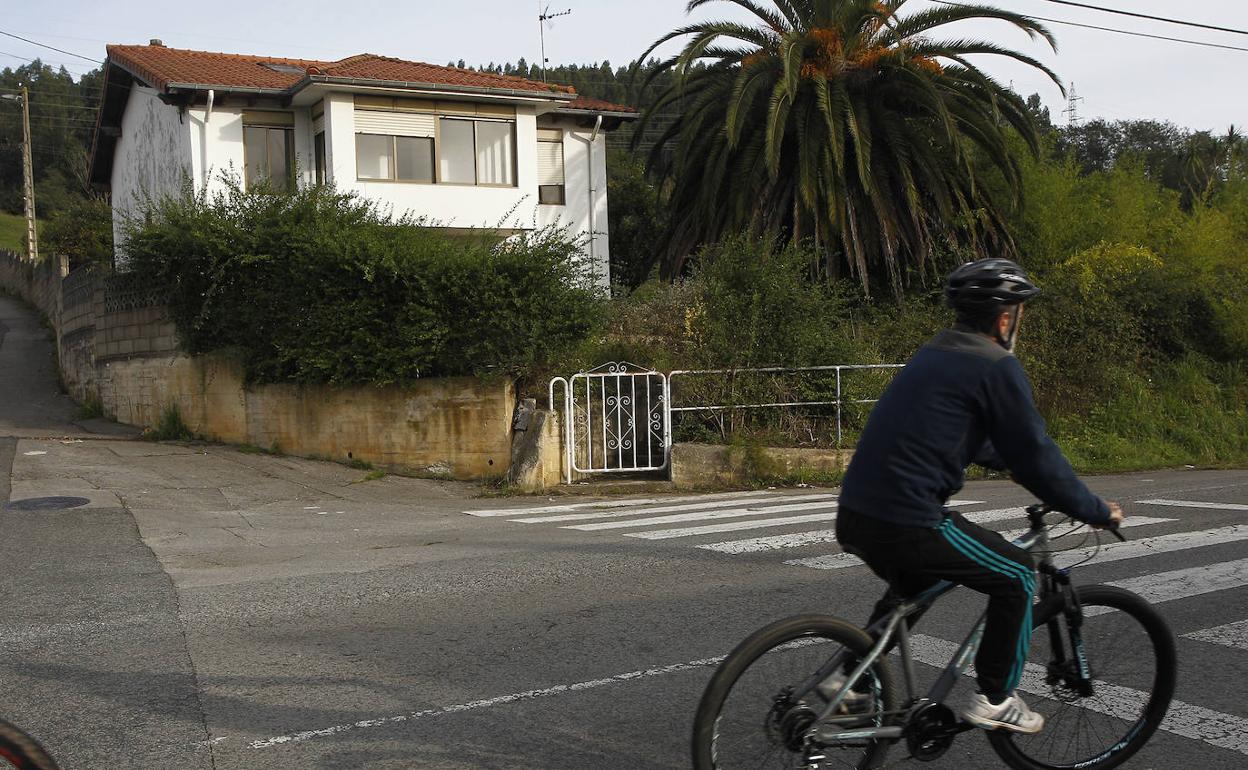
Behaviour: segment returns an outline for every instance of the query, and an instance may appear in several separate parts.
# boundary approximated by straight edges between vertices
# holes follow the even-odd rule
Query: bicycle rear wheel
[[[1087,662],[1093,678],[1091,692],[1078,692],[1067,621],[1059,608],[1050,608],[1045,616],[1037,615],[1029,660],[1018,690],[1045,698],[1029,705],[1046,717],[1043,731],[1031,736],[999,730],[986,733],[995,752],[1015,770],[1107,769],[1119,766],[1139,750],[1160,726],[1174,692],[1177,665],[1174,637],[1163,618],[1141,597],[1110,585],[1075,589],[1084,612],[1081,630]],[[1052,636],[1055,631],[1066,661],[1059,665],[1054,662]]]
[[[0,768],[17,768],[17,770],[58,770],[57,764],[35,740],[17,727],[0,719]]]
[[[847,661],[855,662],[871,650],[872,639],[858,627],[831,616],[800,615],[770,624],[747,638],[720,664],[705,690],[695,717],[692,746],[694,767],[698,770],[732,770],[736,768],[807,768],[817,756],[819,768],[872,768],[882,760],[891,742],[883,740],[856,740],[827,745],[810,743],[804,737],[828,702],[815,690],[800,696],[796,691],[842,650]],[[830,717],[828,728],[846,730],[888,725],[899,703],[887,658],[881,658],[863,674],[855,689],[872,696],[852,712]]]

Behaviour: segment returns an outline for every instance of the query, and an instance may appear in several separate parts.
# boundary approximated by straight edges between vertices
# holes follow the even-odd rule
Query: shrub
[[[126,225],[128,269],[163,288],[184,345],[191,354],[231,347],[240,351],[251,381],[381,385],[409,383],[420,377],[524,372],[560,347],[583,338],[598,321],[602,302],[586,283],[579,243],[562,230],[547,228],[505,239],[485,231],[456,238],[410,218],[391,215],[355,195],[319,185],[285,194],[242,188],[235,182],[213,196],[191,192],[148,204],[143,214]]]
[[[44,226],[40,235],[41,241],[50,252],[67,257],[71,269],[87,265],[111,266],[113,259],[113,232],[111,206],[105,198],[93,197],[73,200],[64,210],[60,211]]]

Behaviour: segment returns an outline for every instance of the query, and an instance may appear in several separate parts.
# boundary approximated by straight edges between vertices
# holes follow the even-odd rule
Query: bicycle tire
[[[1175,639],[1165,620],[1146,600],[1126,590],[1110,586],[1094,586],[1074,589],[1084,612],[1082,631],[1089,665],[1095,682],[1092,697],[1082,697],[1045,680],[1045,659],[1036,671],[1036,657],[1047,658],[1047,623],[1056,621],[1068,647],[1067,624],[1057,603],[1037,615],[1033,636],[1033,654],[1038,643],[1041,652],[1032,655],[1021,691],[1047,695],[1050,700],[1032,705],[1040,711],[1050,710],[1044,729],[1033,737],[999,730],[986,733],[993,749],[1013,770],[1108,770],[1122,764],[1143,747],[1160,726],[1174,694],[1177,666]],[[1073,714],[1075,720],[1088,720],[1076,726],[1074,742],[1082,735],[1105,745],[1087,755],[1061,758],[1039,756],[1047,745],[1050,753],[1057,748],[1066,717]],[[1125,669],[1102,682],[1099,678],[1114,664]],[[1147,668],[1146,643],[1153,649],[1151,673]],[[1112,737],[1119,725],[1126,730],[1118,739],[1105,741],[1104,736]],[[1110,654],[1115,648],[1129,652],[1121,657]],[[1078,705],[1078,712],[1066,711],[1071,705]],[[1057,696],[1065,696],[1065,706]]]
[[[0,720],[0,768],[11,766],[20,770],[59,770],[57,764],[35,739],[10,723]]]
[[[722,710],[743,676],[765,656],[787,645],[792,649],[814,645],[820,640],[841,645],[855,655],[865,655],[873,645],[871,637],[859,627],[832,616],[808,614],[780,620],[757,631],[742,642],[720,663],[704,691],[695,717],[692,738],[693,767],[697,770],[731,770],[734,766],[732,758],[719,756],[723,750],[718,732],[721,726]],[[887,657],[881,657],[864,675],[864,680],[871,682],[875,725],[889,724],[892,718],[887,714],[897,712],[900,699]],[[852,767],[871,768],[880,763],[893,741],[880,739],[867,745],[861,760],[856,760]],[[830,651],[820,649],[817,661],[804,668],[794,662],[795,670],[804,672],[801,677],[813,675],[832,656]],[[771,726],[777,706],[771,699],[762,702],[774,704],[768,710],[759,709],[759,721]],[[759,680],[767,694],[784,691],[786,682]],[[785,749],[789,762],[800,756],[794,748]],[[750,762],[750,767],[764,767],[755,755]],[[810,640],[810,644],[802,644],[802,640]]]

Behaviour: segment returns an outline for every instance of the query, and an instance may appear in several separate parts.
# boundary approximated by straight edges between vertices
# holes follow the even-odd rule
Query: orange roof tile
[[[632,107],[616,104],[603,100],[585,97],[579,97],[574,100],[566,104],[562,105],[561,109],[566,109],[607,112],[636,113],[636,109]]]
[[[537,82],[523,78],[409,61],[366,53],[335,61],[323,61],[196,51],[170,48],[159,45],[108,45],[107,50],[109,59],[156,88],[166,91],[171,84],[190,84],[228,88],[249,88],[284,91],[290,89],[310,75],[344,78],[546,93],[565,95],[575,94],[575,89],[569,86]],[[264,65],[284,65],[293,71],[280,71]]]

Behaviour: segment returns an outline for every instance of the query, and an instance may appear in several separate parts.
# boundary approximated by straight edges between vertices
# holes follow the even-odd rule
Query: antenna
[[[1078,113],[1078,102],[1085,99],[1077,95],[1074,82],[1071,81],[1068,97],[1068,106],[1061,113],[1067,116],[1068,123],[1068,127],[1073,127],[1077,126],[1080,119]]]
[[[572,12],[571,9],[565,11],[551,14],[549,4],[544,9],[540,0],[539,1],[539,33],[541,41],[541,60],[542,80],[546,83],[546,67],[548,60],[545,55],[544,40],[544,31],[547,26],[553,26],[552,19],[568,15]]]

